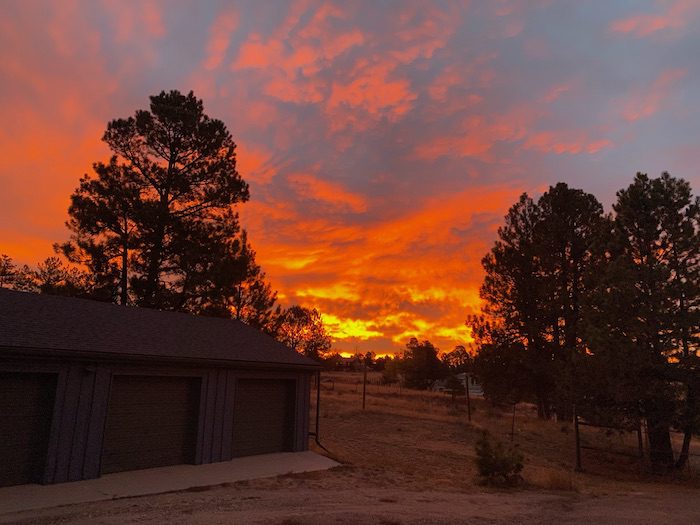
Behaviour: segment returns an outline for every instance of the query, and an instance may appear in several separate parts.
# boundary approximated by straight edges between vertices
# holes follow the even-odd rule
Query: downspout
[[[330,455],[331,453],[320,441],[320,436],[319,432],[320,426],[320,385],[321,373],[319,369],[316,374],[317,394],[316,399],[315,432],[309,432],[309,437],[314,437],[315,444],[318,446]]]

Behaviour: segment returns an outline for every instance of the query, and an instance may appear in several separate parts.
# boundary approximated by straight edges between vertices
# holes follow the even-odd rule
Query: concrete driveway
[[[31,484],[0,488],[0,522],[6,514],[73,504],[163,493],[218,485],[240,481],[271,477],[286,474],[324,470],[340,465],[335,461],[310,451],[302,452],[280,453],[237,458],[230,461],[203,465],[180,465],[143,470],[123,472],[105,475],[97,479],[50,485]]]

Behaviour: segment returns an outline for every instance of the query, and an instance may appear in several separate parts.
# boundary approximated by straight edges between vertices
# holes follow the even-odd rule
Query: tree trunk
[[[128,253],[126,243],[125,243],[122,249],[122,263],[120,281],[120,301],[121,305],[127,305],[128,301]]]
[[[546,393],[544,388],[538,386],[536,389],[536,393],[538,412],[538,416],[540,419],[549,420],[551,417],[551,408],[549,400],[549,397]]]
[[[677,461],[675,465],[676,469],[680,469],[684,468],[688,461],[689,457],[689,453],[690,445],[692,437],[692,427],[687,426],[684,431],[684,438],[681,450]]]
[[[686,423],[684,427],[684,437],[682,447],[677,461],[675,465],[677,469],[682,469],[688,463],[690,445],[692,438],[694,427],[692,423],[693,413],[696,401],[696,394],[694,386],[689,384],[686,402]]]
[[[151,249],[148,253],[149,257],[147,268],[146,282],[144,288],[143,306],[147,307],[156,308],[161,307],[158,300],[158,290],[162,258],[164,249],[165,239],[166,223],[168,212],[167,199],[161,197],[161,208],[158,220],[158,225],[153,238]]]
[[[127,305],[128,301],[128,260],[129,238],[129,228],[127,215],[124,213],[123,220],[123,229],[121,237],[122,259],[120,282],[121,289],[120,292],[120,301],[123,306]]]
[[[670,430],[668,424],[656,421],[652,418],[647,418],[650,453],[650,458],[654,471],[659,472],[666,472],[674,467],[674,459],[670,436]]]

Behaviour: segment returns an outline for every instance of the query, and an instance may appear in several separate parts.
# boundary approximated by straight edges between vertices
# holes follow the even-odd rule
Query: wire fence
[[[639,421],[636,428],[632,429],[594,423],[583,419],[575,414],[574,419],[576,457],[576,470],[583,471],[583,462],[582,451],[590,451],[609,456],[616,456],[630,458],[636,461],[638,466],[644,470],[648,465],[650,447],[647,424],[643,419]],[[616,444],[608,440],[607,446],[593,445],[587,442],[585,435],[582,431],[582,427],[594,428],[606,432],[606,434],[619,436]],[[695,466],[695,461],[691,458],[700,458],[700,444],[696,435],[692,437],[688,454],[688,459],[684,466],[689,470]],[[684,432],[670,430],[673,457],[678,458],[680,454],[683,440],[685,436]]]

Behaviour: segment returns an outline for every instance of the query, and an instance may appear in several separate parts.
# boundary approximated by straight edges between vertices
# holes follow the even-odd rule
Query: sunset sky
[[[609,210],[616,191],[630,183],[636,170],[656,175],[665,169],[700,188],[700,0],[634,1],[563,0],[442,2],[408,1],[326,2],[123,2],[107,0],[41,2],[0,0],[0,250],[21,263],[35,263],[52,254],[52,243],[68,237],[64,225],[69,196],[93,162],[109,154],[100,139],[108,121],[148,106],[148,96],[168,89],[191,90],[204,101],[207,114],[224,120],[238,145],[239,171],[251,187],[251,201],[239,207],[245,229],[282,303],[319,307],[339,351],[399,352],[410,337],[428,338],[444,351],[468,340],[464,318],[477,308],[481,258],[490,247],[506,210],[524,190],[536,196],[558,180],[596,194]]]

